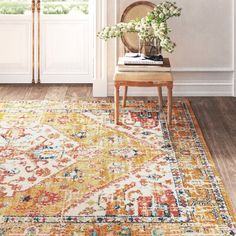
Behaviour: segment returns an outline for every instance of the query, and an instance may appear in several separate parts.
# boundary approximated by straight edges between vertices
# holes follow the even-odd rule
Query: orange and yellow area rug
[[[206,145],[189,103],[185,101],[174,102],[173,125],[168,129],[166,123],[165,112],[159,112],[156,101],[128,101],[128,108],[122,109],[121,118],[123,125],[117,127],[113,121],[114,114],[112,101],[80,101],[76,103],[64,103],[44,101],[0,102],[0,236],[6,236],[151,236],[176,236],[180,235],[205,236],[236,235],[235,216],[230,202]]]

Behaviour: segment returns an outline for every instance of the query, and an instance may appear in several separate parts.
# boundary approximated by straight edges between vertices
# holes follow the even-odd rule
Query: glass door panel
[[[31,1],[29,0],[7,0],[9,1],[4,0],[0,0],[0,14],[9,15],[27,15],[31,14]]]
[[[42,0],[42,13],[46,15],[63,15],[72,14],[79,15],[83,14],[84,15],[88,15],[89,13],[89,1],[87,0]]]

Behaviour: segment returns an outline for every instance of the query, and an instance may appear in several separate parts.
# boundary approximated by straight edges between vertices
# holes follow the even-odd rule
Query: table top
[[[171,73],[169,72],[116,72],[114,77],[114,81],[117,82],[138,82],[147,83],[166,82],[173,82],[173,78]]]

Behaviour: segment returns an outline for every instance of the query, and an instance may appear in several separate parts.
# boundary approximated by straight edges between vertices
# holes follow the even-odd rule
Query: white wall
[[[177,45],[175,52],[171,55],[166,55],[170,58],[175,80],[175,95],[180,96],[232,96],[234,92],[234,70],[235,66],[234,53],[234,8],[234,0],[176,0],[177,4],[183,8],[182,17],[170,20],[170,25],[173,29],[172,36]],[[115,6],[117,5],[118,9],[117,13],[118,15],[117,20],[119,21],[121,14],[129,4],[136,2],[133,0],[114,0],[108,2],[108,22],[113,25],[116,19]],[[108,43],[108,94],[113,95],[113,84],[112,80],[116,61],[115,46],[115,40]],[[137,88],[130,90],[130,95],[156,95],[156,89],[149,89],[145,90]],[[161,0],[152,0],[152,2],[158,4]]]

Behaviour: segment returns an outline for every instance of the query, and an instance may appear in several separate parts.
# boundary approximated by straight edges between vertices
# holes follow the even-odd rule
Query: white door
[[[32,80],[32,24],[31,1],[29,0],[20,0],[10,1],[0,0],[0,83],[30,83]]]
[[[29,83],[33,81],[44,83],[93,83],[93,67],[94,49],[93,44],[94,40],[93,25],[93,11],[91,1],[87,0],[32,0],[20,0],[6,1],[0,0],[0,83]]]
[[[93,38],[94,34],[93,31],[92,8],[91,1],[83,0],[49,1],[43,0],[41,7],[42,11],[41,16],[41,77],[40,79],[42,83],[93,83],[93,47]]]

